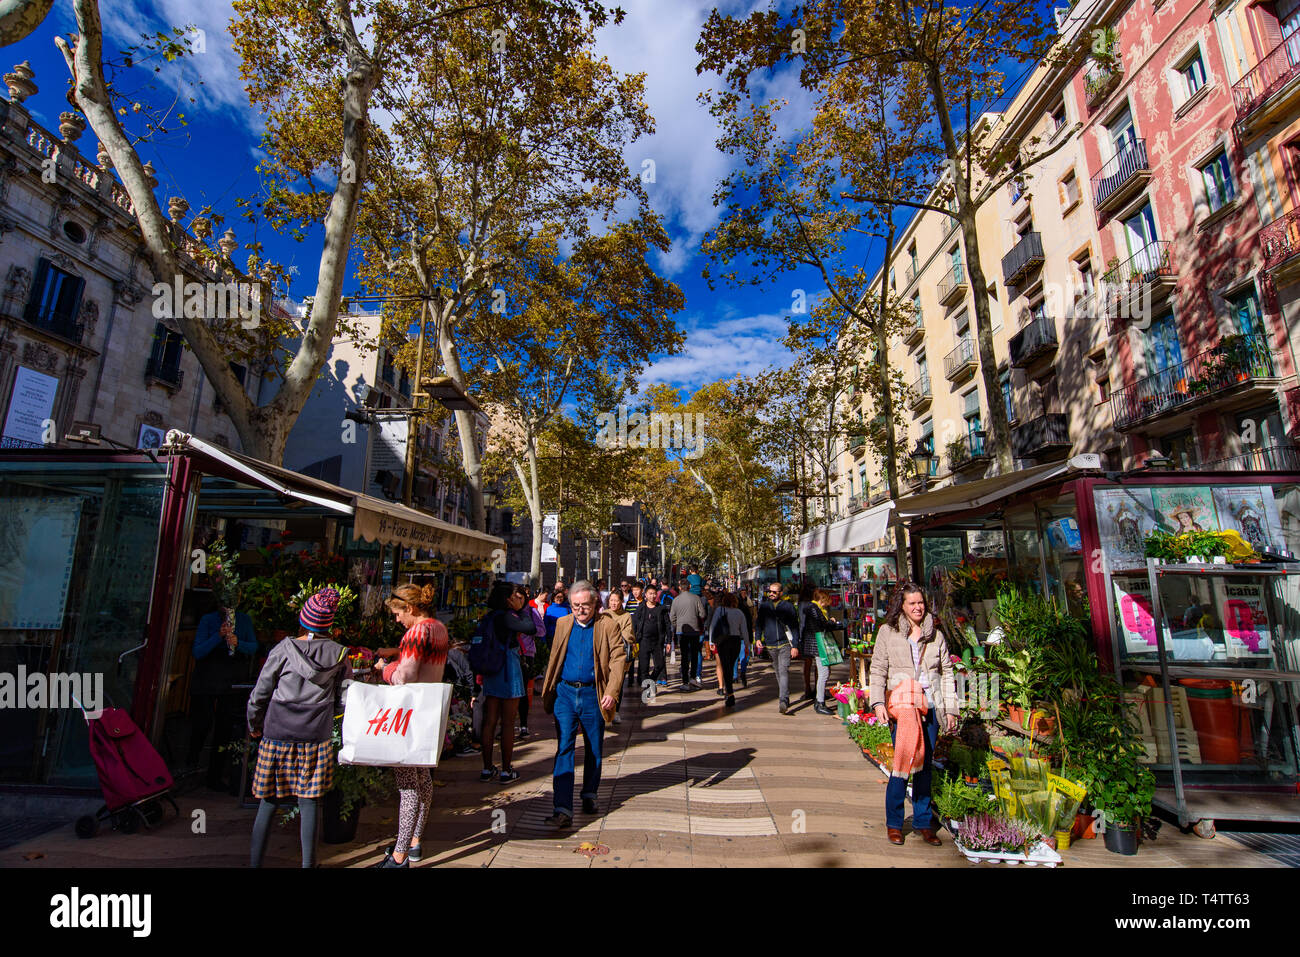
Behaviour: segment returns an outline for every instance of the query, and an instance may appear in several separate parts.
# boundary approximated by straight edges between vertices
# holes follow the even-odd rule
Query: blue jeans
[[[933,828],[934,824],[931,806],[932,756],[938,733],[938,721],[934,709],[928,709],[923,725],[924,741],[924,763],[922,768],[911,776],[912,785],[913,829]],[[902,829],[905,816],[904,802],[906,795],[907,778],[890,775],[886,792],[886,824],[888,828]],[[891,739],[896,737],[896,723],[891,721]]]
[[[596,687],[575,688],[561,681],[557,686],[554,714],[557,728],[558,748],[553,771],[554,811],[572,816],[575,769],[574,754],[577,735],[580,729],[584,742],[584,768],[582,798],[596,799],[600,782],[604,720],[599,709]]]

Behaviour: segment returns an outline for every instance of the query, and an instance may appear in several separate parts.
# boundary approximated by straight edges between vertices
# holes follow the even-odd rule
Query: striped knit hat
[[[302,628],[315,633],[327,633],[333,624],[340,599],[337,591],[332,588],[324,588],[307,599],[300,613],[299,620]]]

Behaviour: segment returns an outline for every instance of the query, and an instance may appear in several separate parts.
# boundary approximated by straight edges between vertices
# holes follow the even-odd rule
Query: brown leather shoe
[[[890,842],[895,845],[903,845],[904,841],[903,835],[900,828],[887,828],[887,835]]]
[[[928,844],[934,846],[941,846],[942,842],[936,834],[934,830],[929,828],[924,828],[917,831],[923,840]]]

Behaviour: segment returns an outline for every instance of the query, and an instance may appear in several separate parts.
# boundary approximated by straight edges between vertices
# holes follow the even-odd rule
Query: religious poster
[[[1271,486],[1225,486],[1212,488],[1213,497],[1221,528],[1237,530],[1256,551],[1276,551],[1283,547],[1281,539],[1281,523]]]
[[[831,582],[837,584],[845,583],[854,581],[853,567],[854,556],[834,556],[831,560]]]
[[[1144,655],[1157,652],[1158,648],[1149,581],[1146,576],[1118,576],[1113,579],[1114,590],[1124,650],[1127,655]]]
[[[50,422],[59,380],[20,365],[17,370],[2,434],[0,434],[0,448],[43,448],[46,440],[46,423]]]
[[[856,556],[857,581],[884,581],[897,579],[896,558],[892,556]]]
[[[1216,531],[1220,528],[1211,488],[1204,486],[1164,486],[1152,489],[1153,503],[1160,529],[1177,534],[1205,531]]]
[[[1098,522],[1100,542],[1106,562],[1112,572],[1131,571],[1145,568],[1144,539],[1158,525],[1157,516],[1152,504],[1152,490],[1148,488],[1107,488],[1094,490],[1094,503]]]
[[[1214,580],[1214,591],[1228,658],[1269,658],[1271,654],[1270,639],[1271,631],[1268,619],[1265,589],[1268,585],[1258,582],[1242,582],[1226,577]]]
[[[64,611],[72,568],[81,507],[81,499],[64,497],[34,498],[0,497],[0,630],[15,629],[56,630],[63,627]]]

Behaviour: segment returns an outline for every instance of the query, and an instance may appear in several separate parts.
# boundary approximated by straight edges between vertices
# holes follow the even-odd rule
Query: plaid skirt
[[[331,742],[298,742],[263,739],[259,742],[256,766],[252,783],[252,794],[258,798],[282,798],[294,796],[301,798],[320,798],[333,787],[335,756]]]

